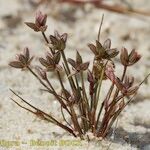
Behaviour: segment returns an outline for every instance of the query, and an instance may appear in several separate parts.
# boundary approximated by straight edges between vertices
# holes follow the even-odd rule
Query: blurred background
[[[128,73],[135,76],[137,84],[138,83],[143,80],[146,75],[150,72],[150,0],[104,0],[100,3],[96,0],[32,0],[0,0],[0,139],[14,140],[41,139],[66,138],[72,138],[68,135],[64,134],[65,132],[54,126],[38,119],[31,114],[21,109],[12,102],[9,97],[13,97],[9,90],[9,87],[17,91],[38,107],[49,112],[53,112],[60,111],[57,102],[52,98],[38,90],[40,88],[37,83],[38,83],[32,76],[19,70],[15,70],[9,67],[8,64],[10,60],[14,59],[15,54],[20,53],[25,46],[28,46],[31,50],[32,55],[37,56],[43,56],[47,49],[41,35],[34,32],[25,25],[24,22],[34,22],[34,17],[37,10],[41,10],[43,12],[48,14],[48,29],[46,32],[47,35],[53,34],[54,30],[57,30],[61,33],[68,32],[68,39],[66,52],[68,57],[74,57],[75,50],[79,50],[85,60],[92,60],[92,54],[88,48],[87,44],[95,41],[102,16],[104,13],[104,21],[102,26],[101,39],[102,42],[108,38],[112,39],[112,47],[116,47],[120,50],[123,46],[130,50],[134,48],[142,55],[142,60],[133,67],[129,69]],[[150,131],[150,80],[147,80],[141,87],[135,101],[128,106],[122,114],[119,120],[118,127],[118,132],[112,141],[112,145],[110,149],[117,150],[125,148],[126,149],[140,149],[149,150]],[[117,69],[118,76],[122,69],[118,59],[115,60],[118,64]],[[98,146],[91,144],[89,149],[96,148]],[[52,81],[55,85],[55,77],[51,74]],[[51,102],[46,99],[53,99]],[[111,140],[109,138],[104,145],[109,141]]]

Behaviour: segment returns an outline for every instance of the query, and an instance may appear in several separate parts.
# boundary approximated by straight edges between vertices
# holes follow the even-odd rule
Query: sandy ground
[[[23,47],[27,46],[31,49],[34,56],[38,56],[46,50],[46,46],[41,43],[43,40],[39,34],[35,33],[25,26],[23,22],[26,21],[32,21],[36,10],[44,10],[44,12],[48,13],[48,21],[49,27],[47,31],[47,35],[51,33],[56,29],[61,32],[68,32],[69,36],[68,44],[66,49],[68,56],[73,57],[76,48],[84,55],[85,60],[91,60],[91,54],[86,46],[88,42],[93,42],[96,38],[100,20],[103,13],[104,13],[105,17],[102,29],[101,40],[104,41],[107,37],[111,38],[113,47],[121,48],[123,45],[129,49],[136,48],[143,57],[139,63],[129,70],[129,74],[134,75],[138,83],[150,72],[150,18],[141,16],[139,17],[128,16],[117,14],[103,10],[97,9],[90,5],[86,5],[85,7],[75,7],[64,4],[60,6],[54,2],[50,5],[34,6],[30,4],[27,0],[4,0],[0,0],[0,150],[10,149],[14,150],[31,149],[40,150],[44,149],[61,150],[66,149],[70,150],[79,149],[89,149],[87,150],[100,149],[105,150],[109,148],[111,150],[150,150],[150,81],[142,85],[138,95],[136,97],[135,101],[128,106],[121,115],[118,121],[117,129],[113,137],[107,139],[101,142],[95,141],[88,143],[86,141],[80,142],[78,146],[61,146],[59,145],[62,140],[76,140],[61,129],[49,123],[42,121],[31,114],[23,110],[14,104],[10,99],[10,97],[16,98],[9,90],[9,88],[19,91],[21,95],[34,105],[58,117],[60,109],[58,104],[54,98],[44,93],[41,93],[39,89],[40,87],[37,80],[32,77],[28,72],[24,73],[19,70],[14,70],[8,66],[9,61],[14,58],[15,54],[20,52]],[[33,147],[29,144],[31,140],[55,140],[57,144],[55,146]],[[132,6],[147,10],[150,8],[150,0],[130,0],[131,6]],[[17,141],[21,142],[20,146],[11,148],[1,146],[3,139],[5,142],[12,141]],[[52,74],[51,79],[52,83],[56,83],[55,78]],[[119,73],[122,68],[118,65],[117,71]],[[56,88],[60,89],[57,85]]]

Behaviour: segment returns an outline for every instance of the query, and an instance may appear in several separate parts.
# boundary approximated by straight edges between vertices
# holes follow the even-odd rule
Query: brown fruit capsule
[[[124,66],[128,66],[129,58],[127,49],[123,47],[121,50],[120,58],[121,62]]]

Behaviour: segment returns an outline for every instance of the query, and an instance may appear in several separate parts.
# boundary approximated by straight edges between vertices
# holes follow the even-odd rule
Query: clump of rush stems
[[[100,33],[102,21],[99,30],[98,37],[95,44],[88,44],[89,49],[91,50],[94,56],[94,60],[92,62],[91,68],[89,69],[90,62],[84,62],[79,52],[77,51],[75,60],[71,58],[66,58],[65,51],[67,39],[67,34],[65,33],[61,35],[55,30],[54,35],[46,36],[45,32],[47,28],[46,21],[48,16],[39,11],[36,15],[34,23],[26,22],[25,24],[36,32],[40,32],[48,46],[48,50],[45,57],[40,57],[39,61],[41,65],[37,67],[30,65],[34,58],[30,56],[30,50],[27,48],[25,48],[23,53],[17,55],[16,59],[8,64],[11,66],[18,69],[27,70],[36,78],[43,87],[45,91],[54,96],[59,103],[61,109],[62,117],[65,123],[63,123],[54,116],[43,111],[34,106],[30,103],[25,100],[15,92],[11,90],[23,103],[28,105],[28,107],[24,106],[18,102],[16,100],[12,99],[17,105],[41,118],[58,126],[68,132],[75,137],[79,137],[84,140],[87,132],[91,132],[94,136],[102,139],[106,137],[109,133],[110,129],[120,114],[123,110],[132,100],[140,86],[147,78],[149,75],[140,83],[138,85],[134,85],[134,78],[127,75],[128,67],[131,67],[140,60],[141,56],[134,49],[129,52],[126,48],[122,48],[120,54],[120,61],[123,67],[122,76],[118,77],[115,73],[115,65],[113,60],[120,52],[115,48],[111,48],[111,40],[107,39],[103,44],[100,41]],[[55,72],[58,80],[61,87],[61,92],[56,90],[47,75],[51,72]],[[102,93],[101,94],[102,84],[106,84],[105,80],[109,80],[111,84],[108,90],[103,94],[107,95],[103,98],[105,99],[100,98]],[[66,77],[66,81],[69,83],[70,87],[68,90],[62,79],[62,72],[65,72]],[[85,82],[88,82],[89,88],[85,88]],[[67,113],[70,118],[65,117]],[[67,121],[71,119],[71,122]]]

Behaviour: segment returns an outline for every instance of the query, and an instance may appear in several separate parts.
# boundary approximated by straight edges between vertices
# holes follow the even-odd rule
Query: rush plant
[[[12,99],[17,105],[41,118],[58,126],[65,130],[75,137],[79,137],[82,139],[86,139],[87,132],[91,132],[94,136],[102,139],[107,136],[112,126],[120,114],[128,104],[132,101],[140,86],[149,75],[139,84],[135,85],[134,81],[134,77],[128,76],[127,71],[129,67],[131,67],[140,60],[141,56],[134,49],[130,51],[125,48],[121,48],[120,55],[120,62],[122,65],[123,69],[121,77],[117,76],[115,72],[115,66],[114,59],[119,53],[119,51],[115,48],[111,48],[111,40],[109,39],[105,40],[103,44],[100,41],[100,33],[102,21],[99,30],[98,37],[94,44],[88,44],[89,50],[93,53],[94,57],[91,63],[91,67],[89,67],[90,62],[84,62],[81,55],[80,55],[79,51],[76,51],[76,59],[66,58],[65,51],[67,39],[67,34],[65,33],[61,35],[55,30],[54,35],[46,36],[45,32],[47,28],[46,21],[48,16],[39,11],[36,15],[34,23],[26,22],[25,24],[36,32],[40,32],[48,46],[48,50],[45,57],[40,57],[39,60],[41,66],[36,67],[31,65],[33,58],[30,54],[29,48],[25,48],[23,53],[17,55],[16,59],[8,64],[12,67],[23,70],[25,69],[29,71],[39,82],[43,86],[44,90],[42,90],[49,93],[49,94],[54,96],[60,105],[63,123],[51,114],[49,114],[39,109],[31,104],[25,100],[15,92],[11,90],[23,103],[28,105],[28,108],[16,101],[17,100]],[[61,93],[57,89],[56,90],[47,75],[51,72],[55,72],[58,81],[61,87]],[[109,89],[104,93],[101,92],[102,89],[102,85],[106,83],[105,80],[107,80],[111,83]],[[65,73],[66,77],[66,82],[69,82],[70,88],[68,89],[62,79],[62,73]],[[84,85],[88,83],[89,87],[87,89]],[[101,94],[105,95],[105,98],[101,98]],[[68,114],[69,118],[65,116]],[[67,121],[71,119],[71,122]]]

